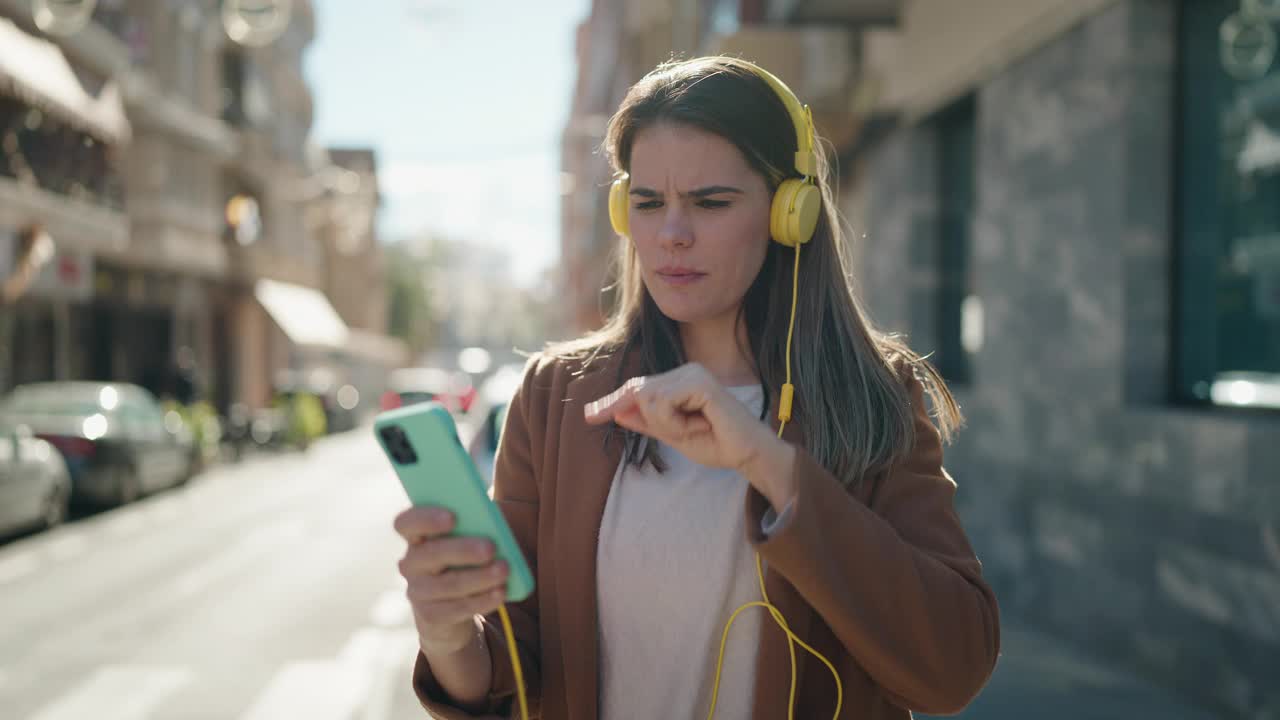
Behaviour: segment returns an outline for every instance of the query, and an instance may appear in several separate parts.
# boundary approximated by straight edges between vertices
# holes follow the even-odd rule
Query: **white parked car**
[[[68,469],[59,452],[49,443],[33,436],[27,427],[14,425],[0,417],[0,535],[31,528],[46,528],[58,525],[66,518],[72,485]]]

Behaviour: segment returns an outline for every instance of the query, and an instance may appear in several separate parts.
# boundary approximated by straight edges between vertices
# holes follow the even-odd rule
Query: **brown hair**
[[[914,443],[912,410],[900,370],[916,373],[931,399],[940,433],[946,440],[964,422],[958,406],[936,369],[907,346],[901,337],[876,331],[854,293],[848,254],[829,182],[830,165],[819,150],[819,185],[824,205],[814,237],[802,248],[792,364],[797,418],[802,422],[808,452],[847,486],[907,455]],[[632,87],[609,124],[603,147],[616,173],[629,172],[632,146],[639,131],[660,123],[674,123],[713,133],[733,143],[772,190],[795,173],[796,132],[784,105],[773,89],[743,62],[727,56],[664,63]],[[662,314],[644,285],[633,243],[620,237],[615,305],[604,327],[584,337],[547,348],[550,356],[580,359],[587,365],[597,358],[615,353],[639,352],[644,375],[672,370],[686,361],[676,323]],[[738,316],[746,324],[749,346],[742,351],[755,359],[768,408],[770,393],[784,383],[794,250],[771,241],[762,268],[744,297]],[[639,465],[648,460],[661,470],[655,442],[624,430],[628,461]]]

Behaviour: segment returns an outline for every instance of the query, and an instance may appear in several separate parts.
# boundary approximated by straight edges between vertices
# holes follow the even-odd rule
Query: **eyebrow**
[[[698,198],[704,198],[713,195],[727,193],[743,194],[742,190],[736,187],[719,185],[714,185],[696,189],[682,194]],[[648,198],[655,198],[660,196],[660,193],[652,189],[645,187],[634,187],[630,189],[630,195]]]

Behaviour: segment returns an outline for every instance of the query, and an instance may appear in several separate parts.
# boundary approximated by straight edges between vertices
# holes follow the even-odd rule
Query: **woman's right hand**
[[[424,655],[442,657],[464,650],[477,637],[475,615],[491,613],[504,603],[508,570],[505,560],[494,560],[495,547],[489,539],[474,537],[448,536],[455,524],[452,513],[441,507],[422,506],[410,508],[398,515],[394,522],[395,531],[407,542],[407,549],[399,564],[400,572],[407,582],[407,597],[411,605]]]

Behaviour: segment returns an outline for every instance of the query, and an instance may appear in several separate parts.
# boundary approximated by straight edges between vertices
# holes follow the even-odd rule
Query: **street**
[[[214,468],[182,487],[125,507],[85,517],[50,532],[14,539],[0,546],[0,700],[4,718],[36,720],[144,720],[228,720],[404,720],[424,717],[407,685],[416,639],[396,568],[401,546],[390,520],[406,501],[366,427],[322,440],[305,453],[253,456],[240,464]],[[962,717],[983,720],[1036,716],[1108,720],[1145,716],[1202,720],[1208,717],[1142,682],[1068,650],[1059,642],[1024,629],[1006,621],[1003,654],[994,679]]]
[[[401,545],[391,528],[391,520],[406,500],[366,428],[320,441],[307,452],[258,457],[205,472],[188,485],[122,508],[86,517],[50,532],[12,540],[0,546],[0,716],[36,720],[228,719],[261,720],[285,718],[382,720],[422,716],[406,683],[416,639],[396,567]]]

